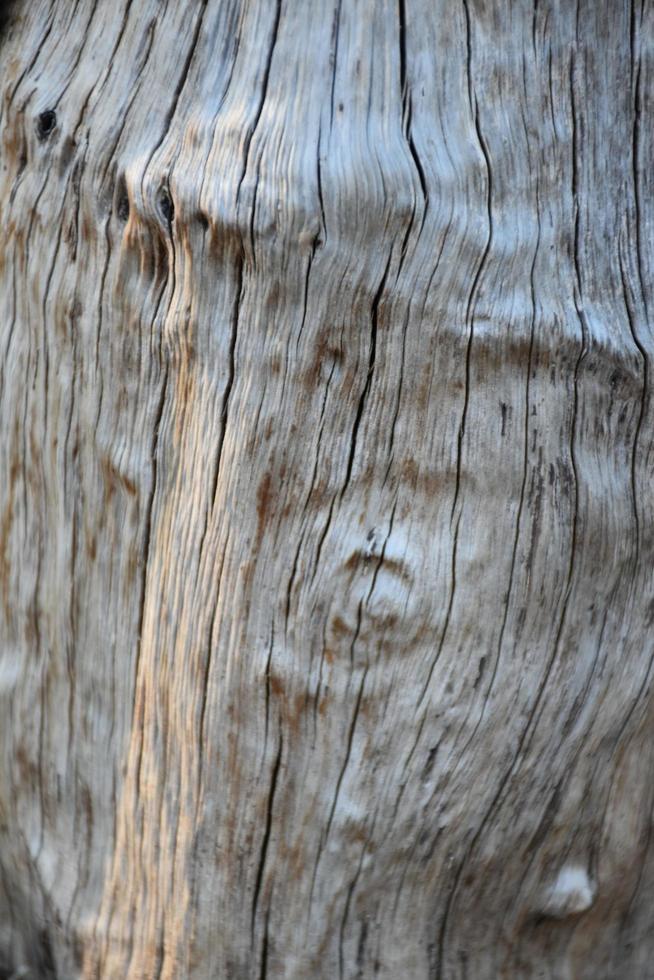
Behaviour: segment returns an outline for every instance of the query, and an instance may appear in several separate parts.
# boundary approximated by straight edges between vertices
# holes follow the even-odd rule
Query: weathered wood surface
[[[191,2],[18,0],[0,46],[0,644],[0,966],[36,977],[166,980],[289,978],[644,980],[654,976],[654,717],[651,692],[654,618],[651,367],[654,17],[651,2],[612,0],[335,0],[195,0]]]

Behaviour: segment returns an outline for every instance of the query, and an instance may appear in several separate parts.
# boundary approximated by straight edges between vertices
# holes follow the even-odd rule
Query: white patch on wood
[[[561,868],[555,881],[548,893],[544,907],[542,912],[555,918],[564,918],[569,915],[576,915],[586,911],[592,906],[596,895],[596,886],[590,879],[585,868],[573,865],[569,865]]]

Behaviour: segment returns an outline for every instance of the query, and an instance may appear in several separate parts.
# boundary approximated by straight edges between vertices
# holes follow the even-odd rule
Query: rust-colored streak
[[[347,624],[341,616],[338,614],[333,617],[331,624],[331,628],[334,634],[337,636],[345,637],[350,635],[350,629]]]
[[[284,692],[284,685],[282,680],[275,674],[271,673],[269,676],[269,682],[271,691],[275,697],[280,697]]]
[[[257,491],[257,517],[258,523],[257,528],[256,541],[257,547],[261,542],[265,527],[268,522],[271,510],[273,498],[272,489],[272,477],[269,471],[264,474]]]
[[[4,508],[0,522],[0,586],[6,618],[10,619],[9,587],[10,579],[10,570],[9,541],[13,520],[14,501],[17,481],[20,468],[18,460],[15,456],[11,465],[9,477],[9,498]]]
[[[137,485],[125,474],[120,472],[109,458],[105,457],[101,461],[101,467],[105,490],[105,504],[109,504],[117,489],[121,490],[133,497],[137,495]]]
[[[2,594],[6,618],[10,619],[9,584],[10,571],[9,550],[9,539],[13,517],[13,492],[8,502],[5,506],[0,523],[0,588]]]

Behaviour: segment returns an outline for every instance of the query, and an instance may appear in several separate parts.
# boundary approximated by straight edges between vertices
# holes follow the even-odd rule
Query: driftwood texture
[[[654,805],[652,404],[654,15],[651,2],[615,0],[115,0],[18,0],[0,43],[0,582],[0,966],[33,978],[121,980],[499,980],[645,980],[654,976]]]

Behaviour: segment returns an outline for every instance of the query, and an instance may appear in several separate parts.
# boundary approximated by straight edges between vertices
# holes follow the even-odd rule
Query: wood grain
[[[0,42],[0,963],[7,976],[98,980],[373,980],[616,980],[653,978],[654,806],[652,400],[654,14],[649,0],[377,0],[191,0],[187,3],[20,0],[10,9]]]

